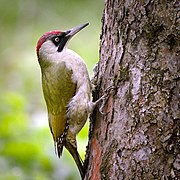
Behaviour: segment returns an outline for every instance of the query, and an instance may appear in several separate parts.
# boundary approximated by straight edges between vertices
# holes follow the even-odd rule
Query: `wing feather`
[[[73,73],[72,70],[67,68],[64,62],[59,65],[55,66],[51,66],[47,68],[42,73],[43,91],[48,111],[49,123],[50,128],[52,133],[55,144],[55,148],[56,146],[58,153],[59,157],[62,153],[63,146],[64,144],[64,140],[66,136],[68,128],[68,119],[66,115],[68,104],[73,96],[75,95],[76,91],[76,82],[73,81],[72,76]]]

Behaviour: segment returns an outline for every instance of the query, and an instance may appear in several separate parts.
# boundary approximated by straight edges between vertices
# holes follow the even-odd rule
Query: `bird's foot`
[[[107,101],[110,95],[110,92],[115,89],[115,86],[109,86],[109,87],[105,89],[105,94],[101,97],[95,102],[94,103],[95,107],[100,101],[102,101],[101,105],[99,109],[99,111],[102,115],[106,115],[110,112],[103,112],[103,108],[104,108]]]

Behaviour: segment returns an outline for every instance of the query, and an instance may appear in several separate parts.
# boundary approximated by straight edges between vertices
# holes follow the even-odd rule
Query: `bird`
[[[42,86],[44,97],[46,103],[48,115],[49,126],[53,137],[56,155],[60,158],[62,154],[64,146],[68,150],[74,159],[78,169],[83,180],[85,171],[83,166],[83,162],[77,150],[77,145],[76,136],[80,131],[86,122],[89,114],[92,112],[97,103],[101,101],[105,96],[99,98],[96,102],[92,102],[91,97],[92,89],[92,85],[89,76],[88,71],[83,59],[75,52],[67,48],[67,44],[72,37],[87,26],[90,24],[86,23],[71,29],[64,31],[59,30],[55,30],[49,31],[42,35],[38,41],[36,48],[37,58],[40,66],[42,77]]]

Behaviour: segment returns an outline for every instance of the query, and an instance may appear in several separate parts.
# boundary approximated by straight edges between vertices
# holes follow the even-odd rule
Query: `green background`
[[[40,68],[36,56],[35,50],[37,41],[41,35],[47,31],[55,29],[66,30],[87,22],[91,24],[73,38],[70,42],[68,47],[72,49],[82,56],[86,63],[91,77],[93,67],[98,60],[99,46],[99,40],[101,29],[101,19],[103,11],[103,0],[98,1],[80,0],[28,0],[14,0],[10,1],[4,0],[0,0],[0,91],[0,180],[32,180],[43,180],[50,179],[54,180],[58,179],[63,180],[65,179],[72,180],[80,178],[77,168],[71,156],[65,149],[61,159],[57,158],[54,152],[53,140],[49,129],[48,124],[46,108],[42,93]],[[85,149],[87,144],[88,128],[88,124],[78,136],[78,150],[84,160]]]

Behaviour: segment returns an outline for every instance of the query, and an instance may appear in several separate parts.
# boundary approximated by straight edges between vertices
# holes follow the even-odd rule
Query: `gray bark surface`
[[[137,1],[121,0],[106,0],[102,22],[102,29],[100,55],[100,60],[98,64],[96,78],[95,82],[97,86],[93,95],[95,99],[103,95],[105,89],[110,86],[115,86],[114,90],[110,95],[104,108],[104,112],[109,112],[106,116],[100,114],[97,107],[92,116],[86,158],[86,166],[87,170],[85,179],[92,180],[105,179],[103,180],[128,179],[180,179],[180,110],[180,45],[179,47],[180,37],[179,33],[180,27],[180,2],[177,0],[165,0],[161,1],[155,0]]]

